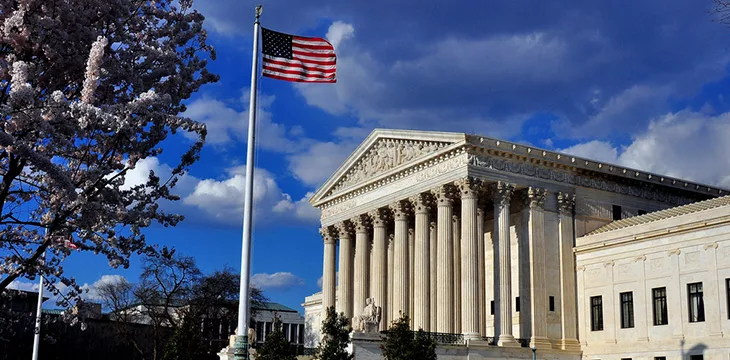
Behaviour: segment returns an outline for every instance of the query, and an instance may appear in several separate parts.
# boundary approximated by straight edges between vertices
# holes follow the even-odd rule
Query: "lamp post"
[[[537,350],[535,345],[533,343],[530,348],[531,348],[532,352],[532,359],[535,360],[536,360],[536,350]]]

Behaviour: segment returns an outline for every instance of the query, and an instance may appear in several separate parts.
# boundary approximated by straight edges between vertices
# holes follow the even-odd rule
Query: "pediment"
[[[325,184],[315,193],[310,202],[316,206],[322,202],[349,191],[420,162],[457,144],[464,144],[466,135],[462,133],[452,133],[402,130],[387,130],[375,129],[348,158]]]

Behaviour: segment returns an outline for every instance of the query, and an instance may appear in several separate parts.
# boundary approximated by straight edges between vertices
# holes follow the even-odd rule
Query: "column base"
[[[464,339],[468,341],[469,340],[481,340],[482,338],[482,337],[479,333],[475,332],[472,332],[468,333],[463,333]]]
[[[497,344],[498,346],[507,347],[519,347],[521,346],[512,335],[500,335]]]
[[[561,339],[559,342],[560,347],[562,350],[571,351],[581,351],[581,347],[580,344],[577,339]]]
[[[535,348],[539,350],[550,349],[552,349],[552,344],[548,338],[546,337],[539,337],[535,336],[530,339],[530,346],[531,348]]]

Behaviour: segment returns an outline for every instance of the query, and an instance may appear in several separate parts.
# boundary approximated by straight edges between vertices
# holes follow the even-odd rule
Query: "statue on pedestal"
[[[367,333],[378,333],[381,319],[381,307],[375,305],[375,298],[367,298],[365,307],[360,315],[353,318],[352,323],[354,332]]]

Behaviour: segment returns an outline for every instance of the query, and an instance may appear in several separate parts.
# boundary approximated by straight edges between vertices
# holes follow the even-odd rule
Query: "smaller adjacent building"
[[[575,248],[577,277],[579,334],[584,359],[605,360],[728,359],[730,352],[730,226],[730,195],[613,222],[577,239]]]
[[[255,332],[254,344],[263,344],[267,336],[272,332],[274,318],[277,316],[282,323],[283,331],[287,340],[294,345],[305,345],[305,318],[295,310],[280,304],[272,302],[265,302],[263,306],[259,306],[253,307],[254,313],[252,320],[254,326]]]

